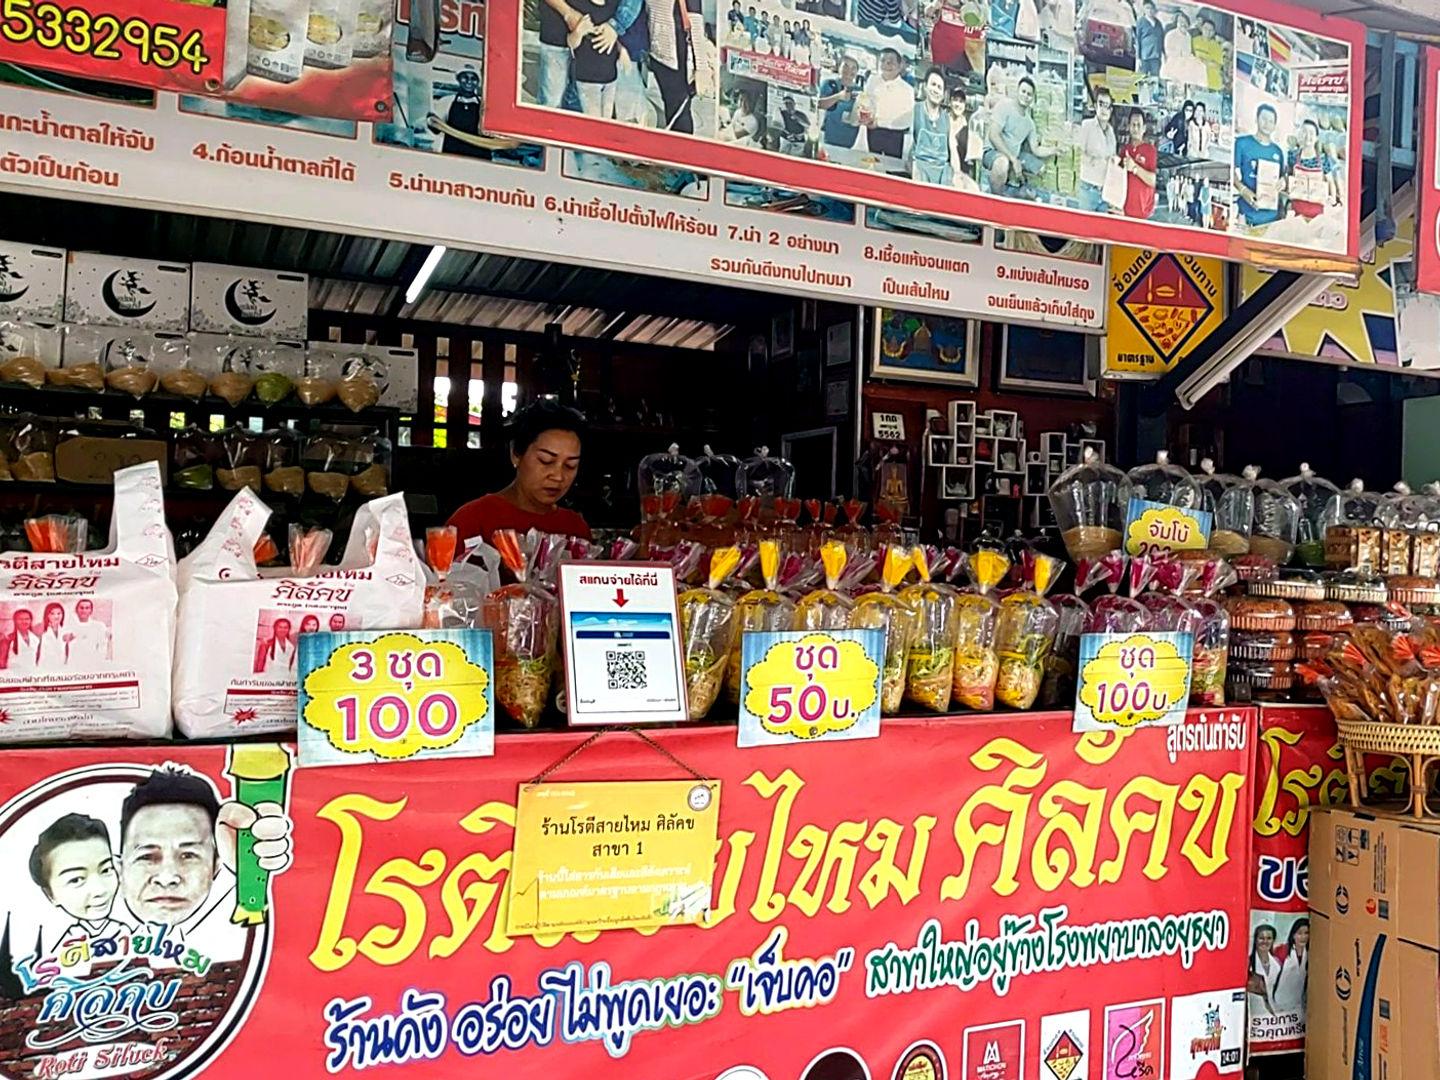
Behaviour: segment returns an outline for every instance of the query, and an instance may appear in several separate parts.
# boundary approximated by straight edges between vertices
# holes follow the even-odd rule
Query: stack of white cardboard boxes
[[[1440,1080],[1440,821],[1388,813],[1337,809],[1317,813],[1311,818],[1309,866],[1312,950],[1308,974],[1307,1080]]]

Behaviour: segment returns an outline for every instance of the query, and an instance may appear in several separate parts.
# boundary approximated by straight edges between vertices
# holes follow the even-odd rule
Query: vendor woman
[[[466,503],[453,514],[448,523],[456,527],[460,542],[479,535],[488,544],[497,529],[513,529],[523,534],[533,528],[544,532],[591,539],[591,530],[580,513],[557,506],[573,485],[580,461],[585,422],[581,414],[552,400],[541,400],[519,411],[510,422],[509,456],[516,471],[514,479],[504,489]]]

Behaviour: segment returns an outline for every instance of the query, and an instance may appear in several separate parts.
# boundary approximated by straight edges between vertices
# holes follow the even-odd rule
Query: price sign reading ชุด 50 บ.
[[[1080,645],[1080,670],[1073,728],[1075,732],[1127,729],[1145,726],[1168,726],[1183,722],[1190,690],[1193,637],[1190,633],[1168,632],[1082,634]]]
[[[748,747],[878,737],[880,725],[881,673],[885,655],[885,632],[879,629],[819,631],[746,632],[741,644],[742,690],[737,746]]]
[[[299,749],[301,766],[399,761],[420,758],[493,755],[494,719],[492,684],[492,639],[488,630],[437,630],[319,633],[301,635],[299,649],[300,695]]]

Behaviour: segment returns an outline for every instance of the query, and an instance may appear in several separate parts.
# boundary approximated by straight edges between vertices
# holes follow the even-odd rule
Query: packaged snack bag
[[[1025,570],[1025,588],[1004,598],[997,626],[996,645],[1000,663],[995,695],[998,702],[1013,708],[1028,709],[1035,703],[1043,681],[1045,660],[1052,646],[1059,618],[1055,609],[1045,598],[1045,594],[1063,569],[1063,563],[1049,556],[1032,555]]]
[[[907,660],[905,698],[935,712],[944,712],[949,706],[953,686],[956,638],[956,607],[954,589],[931,581],[932,563],[926,549],[917,546],[911,555],[921,581],[904,589],[899,596],[917,612],[916,631]]]
[[[1201,565],[1199,577],[1195,583],[1203,597],[1192,602],[1199,616],[1192,652],[1191,705],[1199,707],[1212,707],[1225,705],[1225,687],[1230,639],[1230,619],[1227,607],[1214,598],[1239,579],[1227,562],[1218,559],[1208,561]]]
[[[796,605],[793,630],[824,630],[850,628],[854,602],[837,589],[847,562],[847,553],[843,543],[832,540],[823,544],[820,555],[825,577],[825,587],[806,594]]]
[[[913,607],[894,592],[913,566],[913,554],[907,549],[892,547],[885,550],[881,566],[880,590],[867,593],[856,599],[851,625],[855,628],[879,628],[885,630],[885,655],[882,673],[881,713],[887,715],[898,713],[904,697],[907,661],[914,639],[918,617]]]
[[[160,738],[170,735],[171,664],[176,614],[175,560],[170,535],[166,529],[159,467],[149,463],[116,471],[110,547],[100,552],[84,552],[85,533],[69,514],[28,520],[24,526],[33,551],[0,553],[0,681],[7,721],[0,725],[0,742],[116,738]]]
[[[736,602],[718,588],[740,564],[740,550],[733,546],[715,549],[711,554],[707,586],[682,590],[678,599],[684,649],[689,716],[691,720],[703,719],[719,695],[725,677],[727,660],[736,637]]]
[[[497,702],[514,721],[529,729],[539,725],[555,664],[559,626],[559,604],[553,595],[529,579],[539,536],[533,533],[527,538],[528,552],[514,530],[496,530],[491,541],[517,581],[494,590],[487,598],[482,613],[482,624],[493,631]]]
[[[1045,660],[1041,697],[1041,706],[1049,708],[1068,708],[1074,705],[1077,690],[1079,663],[1079,639],[1090,607],[1079,596],[1063,594],[1049,598],[1057,613],[1058,619],[1054,643]]]
[[[993,644],[999,607],[992,594],[1010,570],[1011,560],[998,544],[982,539],[970,554],[961,556],[959,561],[970,579],[971,588],[958,594],[956,600],[957,645],[953,681],[953,697],[962,707],[984,711],[992,709],[999,661]]]
[[[741,649],[745,631],[778,631],[791,629],[795,615],[795,604],[778,590],[781,567],[781,545],[776,540],[762,540],[759,545],[759,563],[763,587],[745,593],[737,599],[735,617],[736,631],[727,662],[726,683],[727,696],[732,704],[739,704],[742,688],[742,662]]]
[[[483,586],[486,575],[462,561],[456,562],[458,532],[454,526],[427,527],[425,538],[425,561],[428,569],[423,626],[429,628],[452,628],[475,627],[479,625],[481,609],[486,591]]]
[[[259,572],[253,550],[272,512],[246,487],[238,492],[204,540],[179,565],[181,595],[174,675],[174,717],[182,732],[191,738],[293,730],[296,722],[298,636],[304,632],[416,628],[422,623],[425,581],[422,565],[411,544],[408,517],[401,494],[364,504],[357,511],[340,565],[310,574],[330,544],[323,531],[292,536],[292,562],[301,559],[301,573],[290,567]]]

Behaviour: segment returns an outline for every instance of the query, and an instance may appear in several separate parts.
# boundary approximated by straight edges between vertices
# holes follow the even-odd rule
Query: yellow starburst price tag
[[[344,632],[301,635],[299,650],[299,742],[301,766],[411,760],[419,757],[490,756],[493,752],[492,638],[487,630],[457,629],[396,632]]]
[[[1193,637],[1189,633],[1155,632],[1131,634],[1083,634],[1080,645],[1080,673],[1073,729],[1077,732],[1104,730],[1127,730],[1144,726],[1167,726],[1182,722],[1189,699]]]
[[[879,733],[880,685],[885,648],[884,631],[880,629],[823,631],[746,632],[742,644],[742,696],[738,743],[742,747],[825,740],[876,737]]]

